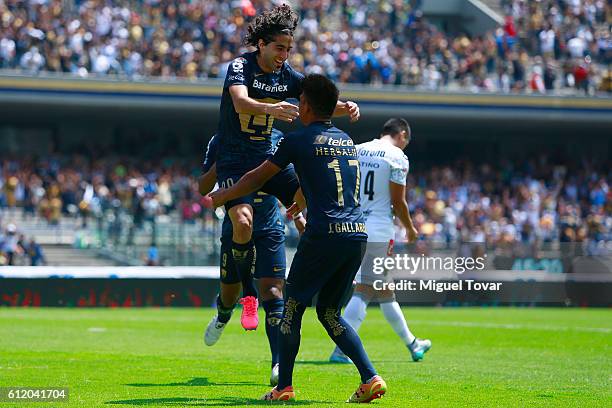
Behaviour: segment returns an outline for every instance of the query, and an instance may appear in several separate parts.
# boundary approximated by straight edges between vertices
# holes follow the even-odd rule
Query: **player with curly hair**
[[[218,131],[218,149],[216,167],[217,180],[220,186],[229,187],[239,180],[244,174],[260,165],[272,154],[276,147],[273,135],[273,124],[276,119],[292,123],[298,116],[298,107],[285,100],[292,98],[299,99],[302,89],[303,75],[292,68],[287,62],[293,43],[293,37],[299,18],[288,5],[281,5],[256,17],[249,26],[245,41],[246,45],[256,47],[256,51],[248,52],[233,60],[229,65],[222,93]],[[257,309],[259,305],[254,285],[249,285],[255,264],[255,244],[253,240],[253,194],[226,202],[225,207],[232,222],[232,237],[230,247],[233,266],[242,283],[242,326],[249,331],[258,327]],[[282,315],[283,305],[284,268],[272,268],[269,276],[260,278],[259,286],[266,315],[266,331],[275,337],[278,329],[276,316]],[[287,166],[262,188],[263,192],[275,196],[287,207],[300,197],[298,181],[292,166]],[[217,314],[206,328],[206,337],[213,338],[219,336],[235,305],[222,303],[222,295],[217,305]],[[334,116],[348,115],[353,122],[359,119],[359,108],[355,103],[337,101]]]

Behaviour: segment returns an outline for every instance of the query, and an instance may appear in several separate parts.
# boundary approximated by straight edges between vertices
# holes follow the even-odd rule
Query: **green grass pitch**
[[[176,407],[270,405],[257,399],[269,390],[269,353],[263,325],[255,332],[246,332],[239,326],[239,309],[217,345],[207,348],[202,341],[204,327],[214,313],[212,309],[0,309],[0,386],[70,387],[69,404],[0,403],[0,408],[7,406],[74,406],[87,407],[172,406]],[[419,364],[411,362],[408,352],[384,320],[378,308],[370,308],[360,334],[374,365],[387,382],[389,391],[384,398],[373,402],[374,406],[395,407],[467,406],[492,407],[562,406],[595,407],[612,406],[612,311],[599,309],[477,308],[405,308],[405,314],[414,333],[432,340],[433,348]],[[293,377],[298,400],[294,405],[313,406],[341,406],[360,382],[354,366],[327,364],[332,345],[317,320],[312,308],[304,316],[301,347]]]

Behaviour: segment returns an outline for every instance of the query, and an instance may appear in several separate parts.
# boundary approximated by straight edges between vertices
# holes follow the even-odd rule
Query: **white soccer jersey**
[[[369,242],[386,242],[394,238],[394,228],[389,187],[389,181],[402,185],[406,185],[406,178],[409,168],[409,162],[403,151],[389,142],[377,139],[356,146],[360,165],[361,174],[360,193],[361,205],[365,218]]]

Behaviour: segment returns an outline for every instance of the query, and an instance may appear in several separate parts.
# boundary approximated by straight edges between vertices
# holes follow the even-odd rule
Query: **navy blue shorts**
[[[287,208],[293,204],[295,194],[299,188],[299,182],[296,174],[293,165],[289,165],[265,183],[266,184],[259,190],[274,196]],[[218,168],[218,183],[223,188],[228,188],[237,182],[247,172],[220,172]],[[245,196],[237,199],[228,201],[225,205],[226,211],[239,204],[252,204],[253,196]]]
[[[254,276],[256,279],[265,278],[272,278],[285,279],[286,269],[285,240],[284,232],[279,231],[274,231],[260,235],[255,233],[253,237],[256,249],[256,263]],[[220,262],[221,268],[221,282],[228,284],[233,284],[241,282],[234,264],[232,254],[232,242],[231,237],[228,239],[222,239],[221,250],[221,258]]]
[[[303,236],[300,241],[287,278],[285,292],[286,299],[292,298],[299,303],[309,306],[314,296],[318,293],[317,305],[339,309],[345,300],[348,292],[352,289],[352,284],[364,256],[367,241],[361,241],[344,239],[320,237],[315,238]]]

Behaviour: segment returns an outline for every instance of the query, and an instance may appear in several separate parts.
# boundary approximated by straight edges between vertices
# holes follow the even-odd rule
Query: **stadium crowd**
[[[422,173],[409,174],[409,202],[415,225],[422,235],[433,241],[446,243],[465,242],[495,246],[519,243],[527,244],[561,242],[587,242],[594,245],[612,241],[612,192],[610,188],[609,167],[596,168],[593,163],[583,162],[580,166],[554,163],[549,157],[542,156],[536,159],[530,159],[519,165],[507,160],[494,167],[490,164],[476,165],[470,161],[461,161],[445,166],[435,166]]]
[[[197,216],[201,215],[203,199],[198,195],[196,173],[189,173],[187,166],[172,164],[165,166],[160,163],[126,158],[91,160],[81,156],[49,158],[38,160],[15,160],[7,159],[0,162],[0,207],[9,207],[22,206],[24,218],[37,215],[52,225],[58,224],[63,216],[81,217],[83,227],[87,227],[88,219],[123,210],[133,217],[133,223],[138,226],[147,221],[152,221],[159,215],[167,214],[175,210],[180,211],[183,222],[192,222]]]
[[[423,240],[453,245],[462,242],[486,243],[493,246],[506,243],[561,242],[612,242],[612,196],[609,166],[596,166],[591,162],[559,165],[549,157],[543,156],[517,165],[510,161],[503,161],[498,165],[476,165],[473,161],[465,160],[441,166],[427,167],[427,171],[411,170],[408,181],[409,203],[414,222]],[[138,229],[148,222],[155,224],[156,217],[173,214],[184,223],[193,223],[203,218],[202,228],[219,228],[220,217],[214,216],[208,201],[197,193],[197,177],[200,171],[187,164],[147,162],[124,158],[89,160],[81,156],[31,161],[0,160],[0,207],[22,207],[25,218],[37,215],[52,225],[59,223],[62,217],[81,217],[83,228],[89,220],[101,217],[112,217],[117,220],[125,214]],[[405,239],[405,232],[398,230],[398,241]]]
[[[611,92],[611,73],[607,66],[612,58],[610,33],[611,5],[603,0],[501,0],[507,14],[505,23],[493,32],[475,36],[445,33],[422,16],[420,0],[391,2],[356,0],[334,1],[308,0],[300,2],[300,20],[295,47],[290,58],[291,64],[299,71],[324,73],[335,80],[347,83],[402,85],[434,90],[445,88],[458,90],[543,93],[577,89],[590,93],[597,90]],[[21,70],[34,74],[44,71],[71,73],[83,77],[94,75],[117,75],[133,78],[153,77],[172,78],[210,78],[223,77],[229,62],[246,49],[241,42],[248,24],[261,10],[271,8],[273,2],[265,0],[246,0],[229,2],[196,0],[190,1],[147,0],[136,2],[113,0],[39,0],[35,1],[0,0],[0,68]]]

